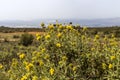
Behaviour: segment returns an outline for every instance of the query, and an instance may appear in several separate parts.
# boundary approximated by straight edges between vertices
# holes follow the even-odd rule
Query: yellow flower
[[[58,33],[57,36],[59,38],[63,35],[60,33]]]
[[[25,75],[20,79],[23,80],[27,80],[27,76]]]
[[[95,48],[91,48],[91,51],[95,50]]]
[[[110,63],[108,67],[109,69],[113,68],[113,65],[111,64]]]
[[[50,75],[53,75],[55,71],[52,67],[49,71]]]
[[[111,37],[114,38],[115,36],[113,33]]]
[[[66,28],[70,30],[72,30],[74,28],[70,25],[69,24]]]
[[[2,63],[1,65],[0,63],[0,69],[4,68],[3,67]]]
[[[61,44],[59,43],[56,44],[57,47],[61,47]]]
[[[12,71],[10,70],[8,70],[9,75]]]
[[[59,29],[62,29],[64,27],[61,25],[60,24]]]
[[[41,38],[41,36],[37,36],[37,38],[35,39],[40,40]]]
[[[105,69],[106,69],[107,65],[104,63],[102,63],[102,68]]]
[[[45,39],[49,39],[50,37],[49,33],[48,35],[45,36]]]
[[[37,32],[36,37],[40,36],[39,32],[38,34]]]
[[[86,39],[85,38],[84,34],[83,36],[82,34],[82,40]]]
[[[37,76],[33,76],[32,79],[33,80],[38,80],[38,77]]]
[[[55,27],[52,25],[48,25],[49,30],[50,29],[53,29]]]
[[[99,35],[95,35],[95,39],[99,39]]]
[[[63,61],[66,61],[67,59],[66,55],[65,57],[64,55],[62,58]]]
[[[110,57],[112,61],[113,60],[115,59],[115,56],[112,56]]]
[[[77,67],[75,66],[71,69],[74,71],[76,71]]]
[[[31,71],[29,70],[35,66],[31,63],[30,62],[27,66],[26,64],[26,70],[29,71]]]
[[[28,65],[28,62],[24,61],[23,62],[24,65]]]
[[[59,65],[63,64],[63,61],[59,61]]]
[[[39,40],[41,39],[41,37],[39,33],[36,34],[36,39]]]
[[[25,54],[23,53],[19,55],[19,58],[22,59],[25,57]]]
[[[44,52],[46,49],[44,48],[40,51]]]
[[[44,65],[44,62],[41,60],[39,60],[39,65],[42,66]]]

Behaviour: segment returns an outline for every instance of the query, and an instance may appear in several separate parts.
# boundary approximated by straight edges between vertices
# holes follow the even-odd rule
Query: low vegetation
[[[43,34],[37,33],[35,39],[33,40],[33,37],[27,37],[31,35],[29,34],[24,34],[20,37],[22,41],[26,43],[25,44],[30,41],[34,41],[32,42],[34,43],[29,43],[32,45],[27,45],[27,47],[19,44],[18,42],[6,42],[0,43],[1,47],[0,48],[2,52],[0,52],[0,71],[1,73],[0,78],[4,78],[3,77],[9,80],[61,80],[119,80],[120,78],[120,55],[119,34],[119,27],[115,27],[115,29],[112,27],[110,31],[106,32],[110,28],[99,28],[101,29],[93,28],[88,28],[86,27],[82,28],[78,26],[79,27],[76,27],[71,24],[66,25],[58,24],[55,25],[51,24],[49,25],[45,28],[42,22],[42,24],[44,33]]]

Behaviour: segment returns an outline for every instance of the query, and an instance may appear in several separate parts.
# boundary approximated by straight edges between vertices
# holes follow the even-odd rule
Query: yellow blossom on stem
[[[61,25],[60,24],[59,29],[62,29],[64,27]]]
[[[110,63],[108,67],[109,69],[113,68],[113,65],[111,64]]]
[[[37,32],[36,37],[40,36],[39,32],[38,34]]]
[[[66,61],[67,59],[66,55],[65,57],[64,55],[62,58],[63,61]]]
[[[37,38],[35,39],[40,40],[41,38],[41,36],[37,36]]]
[[[40,51],[44,52],[46,49],[44,48]]]
[[[95,35],[95,39],[99,39],[99,35]]]
[[[33,76],[32,79],[33,80],[38,80],[38,77],[37,76]]]
[[[28,63],[30,64],[26,65],[26,70],[29,71],[30,71],[30,70],[34,65],[32,63]]]
[[[44,62],[41,60],[39,60],[39,65],[42,66],[44,65]]]
[[[45,36],[45,39],[49,39],[50,37],[49,33],[48,35]]]
[[[74,71],[76,71],[77,67],[75,66],[71,69]]]
[[[110,57],[112,61],[113,60],[115,59],[115,56],[112,56]]]
[[[57,36],[59,38],[63,35],[60,33],[58,33]]]
[[[49,29],[53,29],[55,27],[53,25],[49,25],[48,27]]]
[[[50,75],[53,75],[55,71],[52,67],[49,71]]]
[[[66,28],[70,30],[72,30],[74,28],[70,25],[69,24]]]
[[[19,80],[27,80],[27,76],[25,75]]]
[[[1,65],[0,63],[0,69],[4,68],[3,67],[2,63]]]
[[[61,47],[61,45],[62,44],[58,43],[57,42],[56,47]]]
[[[19,55],[19,58],[22,59],[25,57],[25,54],[23,53]]]

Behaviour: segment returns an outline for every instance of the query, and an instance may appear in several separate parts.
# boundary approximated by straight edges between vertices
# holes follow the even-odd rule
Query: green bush
[[[25,33],[21,35],[20,40],[20,44],[24,45],[25,46],[31,45],[33,41],[34,38],[32,34]]]
[[[13,38],[19,38],[19,35],[13,35]]]

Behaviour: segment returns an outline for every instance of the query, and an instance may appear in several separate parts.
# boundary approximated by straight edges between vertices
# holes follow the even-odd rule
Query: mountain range
[[[40,23],[43,22],[46,24],[52,23],[56,23],[56,20],[60,23],[65,23],[66,24],[70,22],[71,22],[76,25],[77,24],[79,24],[81,26],[96,27],[107,27],[116,26],[120,26],[120,18],[119,17],[117,18],[112,18],[100,19],[40,19],[27,21],[19,20],[8,20],[0,21],[0,26],[11,27],[29,27],[36,28],[40,27]]]

